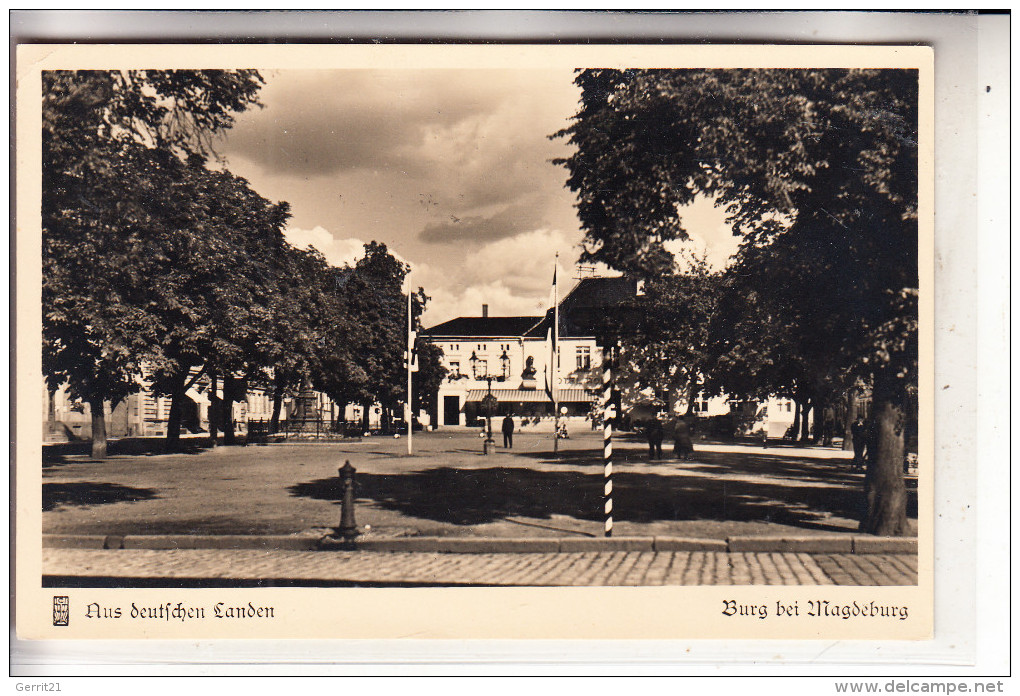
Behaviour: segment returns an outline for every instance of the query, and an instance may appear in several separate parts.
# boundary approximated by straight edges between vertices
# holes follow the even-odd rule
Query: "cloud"
[[[326,229],[318,226],[310,230],[291,227],[285,230],[284,235],[289,243],[299,248],[313,247],[322,253],[328,263],[336,267],[353,266],[365,256],[365,242],[358,238],[337,239]],[[405,293],[411,283],[415,288],[423,285],[418,281],[419,276],[432,277],[436,275],[427,264],[410,262],[388,244],[387,250],[390,255],[411,268],[410,274],[406,277],[402,288]]]
[[[258,161],[271,172],[319,176],[360,168],[401,167],[425,170],[433,154],[447,160],[452,151],[469,158],[472,148],[463,149],[464,142],[475,139],[487,118],[507,104],[514,106],[526,85],[520,71],[445,70],[318,70],[270,74],[260,96],[265,108],[241,115],[229,135],[226,154],[233,152]]]
[[[541,210],[538,205],[532,206],[521,204],[505,206],[492,216],[470,216],[461,218],[451,214],[446,220],[427,224],[419,234],[420,240],[431,243],[449,243],[465,241],[476,241],[483,242],[509,237],[542,224]]]
[[[364,256],[364,241],[356,238],[337,239],[328,231],[319,225],[310,230],[288,227],[285,231],[285,238],[294,246],[301,249],[311,246],[321,252],[329,264],[340,267],[347,265],[352,265]]]
[[[741,238],[733,235],[731,225],[726,222],[726,213],[724,208],[716,207],[713,200],[700,196],[690,204],[680,209],[684,226],[688,233],[688,239],[668,241],[663,245],[674,255],[682,266],[686,263],[681,257],[687,254],[704,255],[710,266],[718,271],[725,268],[731,261],[739,246]]]
[[[482,305],[487,303],[493,316],[541,315],[550,304],[551,286],[555,253],[560,253],[560,295],[564,295],[573,285],[572,272],[578,253],[577,244],[581,235],[557,230],[537,229],[502,239],[466,253],[456,271],[435,267],[417,276],[414,284],[424,286],[431,297],[425,320],[426,325],[434,325],[458,316],[478,316]]]

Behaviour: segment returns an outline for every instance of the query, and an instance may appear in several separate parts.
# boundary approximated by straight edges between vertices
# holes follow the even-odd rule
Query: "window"
[[[701,412],[707,412],[709,408],[709,404],[707,400],[703,400],[701,403]]]
[[[451,361],[449,364],[449,371],[451,377],[461,377],[460,368],[460,361]]]
[[[578,346],[576,349],[576,364],[577,370],[581,370],[586,371],[591,369],[591,351],[589,346]]]

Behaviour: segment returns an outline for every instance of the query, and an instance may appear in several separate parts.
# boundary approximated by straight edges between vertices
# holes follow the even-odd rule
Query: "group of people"
[[[513,434],[515,430],[515,422],[512,414],[507,414],[503,419],[501,428],[503,436],[503,447],[507,449],[512,449],[513,445]],[[556,433],[557,437],[565,439],[569,437],[565,421],[558,425]]]
[[[677,458],[688,460],[692,457],[694,450],[690,426],[685,417],[680,417],[673,428],[674,454]],[[648,424],[646,428],[646,436],[649,446],[649,456],[651,460],[662,459],[662,443],[665,437],[665,426],[657,415]]]
[[[678,458],[685,460],[691,459],[694,451],[691,430],[690,426],[686,418],[682,417],[676,421],[672,434],[674,442],[674,455]],[[665,438],[665,426],[657,415],[651,420],[646,429],[646,435],[649,446],[650,459],[662,459],[662,443]],[[515,426],[513,415],[507,414],[502,421],[503,447],[507,449],[512,449]],[[565,436],[565,426],[562,434]]]

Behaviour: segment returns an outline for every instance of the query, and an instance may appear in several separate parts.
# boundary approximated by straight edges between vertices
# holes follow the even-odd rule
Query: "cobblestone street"
[[[911,585],[917,582],[917,557],[911,554],[853,554],[666,552],[518,553],[466,554],[447,553],[280,551],[204,549],[200,550],[121,550],[43,549],[43,570],[50,584],[132,585],[136,580],[169,587],[182,580],[196,586],[205,583],[249,585],[487,585],[496,586],[707,585]]]

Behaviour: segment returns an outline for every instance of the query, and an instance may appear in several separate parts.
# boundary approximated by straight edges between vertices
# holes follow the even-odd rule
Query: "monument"
[[[305,379],[299,392],[295,398],[287,423],[287,434],[311,434],[317,437],[321,434],[326,434],[318,407],[318,398],[309,380]]]
[[[537,380],[536,378],[537,370],[534,366],[534,357],[528,356],[524,369],[521,375],[522,379],[521,390],[533,390],[537,389]]]

